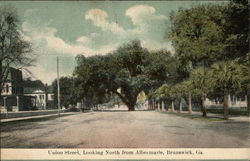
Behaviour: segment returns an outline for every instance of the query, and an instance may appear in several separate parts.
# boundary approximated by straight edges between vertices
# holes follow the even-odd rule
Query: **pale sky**
[[[36,78],[41,80],[45,83],[50,84],[56,77],[56,57],[59,56],[60,62],[60,75],[63,76],[71,75],[75,66],[75,55],[80,54],[87,56],[99,54],[103,55],[113,51],[119,46],[136,38],[141,40],[142,46],[150,50],[166,49],[174,53],[171,43],[167,38],[167,34],[170,25],[169,18],[170,11],[175,11],[180,7],[187,8],[202,3],[222,3],[214,1],[204,1],[200,2],[196,1],[129,1],[63,1],[60,2],[56,1],[16,1],[12,2],[8,2],[0,2],[0,5],[9,4],[15,8],[21,21],[19,29],[25,39],[32,43],[37,60],[34,66],[28,68]]]

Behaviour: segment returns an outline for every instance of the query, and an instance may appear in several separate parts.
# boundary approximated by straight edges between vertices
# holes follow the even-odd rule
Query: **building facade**
[[[9,68],[7,72],[7,78],[5,82],[4,82],[2,86],[3,86],[1,93],[1,111],[19,111],[23,106],[23,100],[22,102],[23,96],[23,90],[22,83],[23,79],[22,75],[22,71],[19,70],[14,68]]]
[[[45,89],[33,88],[28,88],[24,87],[22,73],[22,71],[14,68],[9,68],[7,78],[5,82],[3,83],[2,88],[1,95],[0,108],[1,112],[14,112],[23,111],[38,110],[53,109],[54,105],[53,97],[53,93],[51,89],[47,88],[47,86],[43,88]]]
[[[44,90],[37,88],[24,88],[24,96],[26,97],[30,97],[32,101],[31,100],[31,105],[34,110],[41,110],[52,109],[53,107],[53,93],[45,87],[45,89]]]

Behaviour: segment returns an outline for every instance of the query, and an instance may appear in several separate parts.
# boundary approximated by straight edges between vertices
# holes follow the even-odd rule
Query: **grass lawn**
[[[200,113],[200,115],[196,114],[183,113],[175,112],[162,112],[160,113],[174,115],[187,118],[196,120],[211,121],[209,122],[214,121],[224,121],[224,119],[219,117],[212,116],[202,117]]]

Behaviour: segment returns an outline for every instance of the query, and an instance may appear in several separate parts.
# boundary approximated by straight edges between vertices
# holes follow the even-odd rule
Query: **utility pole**
[[[57,87],[58,101],[58,116],[60,116],[60,105],[61,107],[60,102],[60,88],[59,75],[59,58],[57,55]]]

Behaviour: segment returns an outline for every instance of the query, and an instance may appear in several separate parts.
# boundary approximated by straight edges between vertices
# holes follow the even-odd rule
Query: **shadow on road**
[[[100,110],[96,111],[93,112],[138,112],[147,111],[151,111],[149,110],[137,110],[133,111],[123,110]]]

